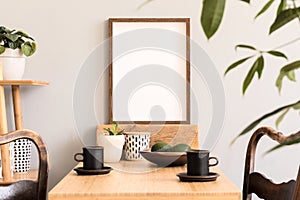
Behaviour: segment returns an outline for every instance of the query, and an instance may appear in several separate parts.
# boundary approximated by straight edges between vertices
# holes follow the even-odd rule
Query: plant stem
[[[298,42],[296,41],[300,40],[300,37],[296,38],[295,39],[283,44],[276,47],[273,49],[278,49],[288,46],[293,43]]]

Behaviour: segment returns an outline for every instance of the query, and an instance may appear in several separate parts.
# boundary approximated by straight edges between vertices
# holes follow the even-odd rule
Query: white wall
[[[262,5],[256,5],[255,1],[251,7],[238,1],[228,1],[224,20],[219,32],[208,42],[205,38],[199,24],[201,1],[187,1],[173,0],[155,1],[140,10],[135,9],[143,0],[119,0],[60,1],[56,0],[48,1],[29,0],[25,1],[18,0],[2,2],[1,23],[6,26],[13,28],[22,28],[35,37],[38,43],[38,51],[28,62],[25,78],[50,81],[50,85],[46,87],[23,88],[22,92],[25,127],[39,132],[47,143],[50,154],[51,167],[50,176],[50,189],[54,186],[60,179],[74,167],[73,154],[79,151],[82,145],[80,133],[77,132],[72,104],[73,93],[77,76],[83,64],[90,54],[107,37],[107,25],[106,20],[111,17],[191,17],[191,34],[194,41],[198,42],[214,62],[224,85],[226,97],[226,117],[222,134],[212,153],[220,158],[220,167],[236,185],[241,188],[245,150],[249,136],[242,137],[230,148],[229,143],[247,124],[259,116],[284,104],[296,101],[299,83],[289,83],[285,81],[281,96],[279,96],[274,84],[280,65],[284,63],[281,59],[271,58],[266,61],[266,67],[261,81],[255,81],[245,96],[241,96],[241,85],[246,73],[247,66],[237,69],[223,79],[223,73],[227,66],[248,52],[234,52],[234,45],[241,43],[247,43],[266,49],[278,46],[286,41],[299,35],[299,29],[295,23],[269,37],[267,28],[274,14],[270,12],[266,15],[266,19],[261,18],[254,22],[253,17]],[[276,152],[263,157],[259,154],[257,160],[261,162],[257,167],[265,171],[279,181],[289,178],[295,177],[299,161],[296,145]],[[99,108],[104,108],[97,113],[99,124],[108,122],[107,95],[108,84],[102,83],[102,101]],[[290,114],[280,127],[282,131],[291,132],[297,130],[299,117],[296,112]],[[199,113],[199,118],[204,119],[199,124],[201,134],[205,135],[210,126],[211,109],[204,109],[204,113]],[[290,56],[291,61],[296,59],[298,55],[299,43],[283,48]],[[93,141],[96,123],[87,126],[85,132],[90,134],[88,141]],[[209,95],[204,95],[205,99],[198,104],[200,105],[210,104]],[[260,151],[263,152],[273,145],[266,141]],[[274,120],[269,120],[263,124],[274,126]],[[88,120],[91,116],[87,115],[82,107],[82,115]],[[81,96],[79,101],[85,102],[85,97]],[[279,157],[283,158],[280,162],[275,159]]]

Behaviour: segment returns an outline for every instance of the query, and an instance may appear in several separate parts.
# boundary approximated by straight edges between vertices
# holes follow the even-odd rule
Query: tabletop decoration
[[[111,128],[102,128],[106,131],[105,132],[99,135],[97,143],[100,146],[104,147],[104,162],[119,162],[121,158],[123,150],[123,148],[125,140],[125,136],[123,135],[124,129],[120,129],[118,123],[113,121],[111,125]]]
[[[195,149],[191,149],[187,151],[186,150],[187,160],[187,172],[178,173],[177,175],[182,182],[204,182],[215,181],[219,175],[218,173],[212,172],[211,172],[209,168],[218,165],[219,161],[216,157],[209,157],[210,151],[206,150]],[[214,159],[214,162],[209,162]]]
[[[143,150],[145,151],[140,151],[141,155],[147,160],[161,167],[168,167],[185,165],[187,162],[187,158],[186,151],[190,150],[192,148],[187,144],[179,144],[172,146],[168,144],[165,142],[157,142],[151,147],[151,151],[150,149]]]
[[[126,160],[139,160],[143,159],[142,154],[141,156],[140,151],[144,150],[149,148],[150,140],[150,133],[146,132],[124,132],[125,136],[125,156]]]
[[[76,167],[78,168],[74,168],[74,171],[79,175],[102,175],[110,173],[110,171],[113,169],[110,167],[104,167],[100,169],[92,170],[87,170],[82,167]]]

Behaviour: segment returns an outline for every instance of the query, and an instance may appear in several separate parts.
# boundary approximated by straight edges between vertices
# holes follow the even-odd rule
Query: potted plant
[[[112,128],[103,128],[106,132],[102,134],[98,137],[98,141],[97,144],[104,147],[104,162],[119,162],[121,158],[122,154],[123,147],[125,140],[125,136],[123,135],[124,129],[120,129],[117,122],[112,122],[111,127]]]
[[[17,30],[11,30],[3,26],[0,26],[0,63],[2,63],[3,78],[4,80],[11,79],[21,79],[24,73],[25,65],[25,58],[34,54],[36,50],[36,44],[33,38],[26,33],[20,30],[16,31]]]

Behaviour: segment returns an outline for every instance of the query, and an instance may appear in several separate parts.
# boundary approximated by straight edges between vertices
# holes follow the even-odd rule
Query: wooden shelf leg
[[[1,146],[1,150],[2,168],[2,173],[4,181],[10,181],[12,177],[12,174],[10,168],[10,161],[9,144],[7,144]],[[5,101],[4,86],[0,86],[0,135],[6,134],[8,132],[7,123],[6,108]],[[2,64],[0,62],[0,80],[3,80],[2,68]]]
[[[18,85],[12,85],[12,90],[13,104],[14,112],[15,126],[16,130],[24,129],[23,128],[23,123],[22,110],[20,96],[20,86]]]

